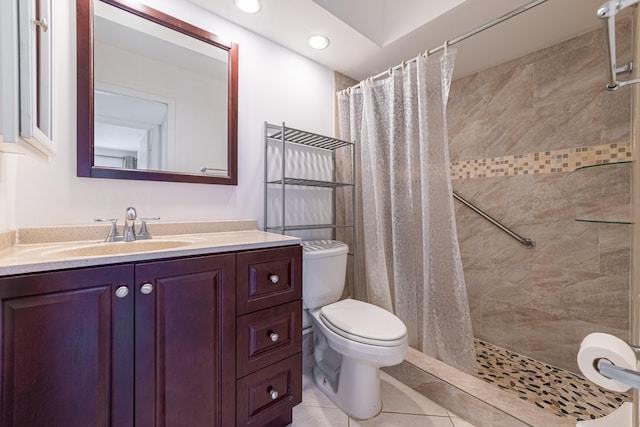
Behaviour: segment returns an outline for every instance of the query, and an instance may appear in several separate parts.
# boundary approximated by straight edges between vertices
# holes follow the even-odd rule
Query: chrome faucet
[[[112,218],[104,219],[96,218],[95,222],[110,222],[111,224],[110,230],[105,242],[117,242],[121,241],[128,242],[139,240],[151,239],[151,235],[147,228],[147,221],[159,220],[160,217],[141,218],[141,225],[139,234],[136,234],[135,227],[135,221],[137,218],[137,210],[133,207],[127,207],[125,214],[125,221],[123,229],[123,235],[120,235],[117,228],[117,219]]]
[[[125,214],[124,233],[123,240],[126,242],[130,242],[136,240],[135,229],[135,220],[137,217],[137,213],[135,207],[127,207]]]

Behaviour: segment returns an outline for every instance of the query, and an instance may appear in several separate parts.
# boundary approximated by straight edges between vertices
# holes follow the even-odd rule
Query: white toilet
[[[379,367],[392,366],[402,362],[407,349],[407,332],[404,323],[392,313],[371,304],[352,299],[340,300],[345,282],[348,246],[342,242],[331,240],[303,241],[303,336],[313,330],[314,356],[313,376],[315,383],[335,404],[352,417],[358,419],[368,419],[378,414],[382,408],[380,392]]]

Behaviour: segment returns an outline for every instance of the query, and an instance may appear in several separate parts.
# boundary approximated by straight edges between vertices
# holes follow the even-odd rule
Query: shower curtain
[[[338,97],[341,139],[356,142],[356,213],[358,268],[355,296],[394,312],[408,327],[409,345],[466,372],[476,375],[475,354],[469,308],[458,244],[450,179],[446,107],[456,51],[447,49],[442,56],[426,58],[422,56],[381,80],[368,79],[361,83],[361,89],[339,92]]]

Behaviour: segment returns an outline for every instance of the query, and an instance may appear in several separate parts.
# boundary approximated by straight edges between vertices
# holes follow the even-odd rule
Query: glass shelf
[[[630,225],[634,223],[632,221],[620,220],[621,221],[609,220],[589,219],[576,218],[575,221],[580,222],[598,223],[603,224],[623,224]]]
[[[617,165],[633,163],[633,161],[621,161],[617,162],[613,162],[601,163],[597,164],[578,167],[574,169],[574,173],[576,171],[585,170],[598,167],[607,166]]]

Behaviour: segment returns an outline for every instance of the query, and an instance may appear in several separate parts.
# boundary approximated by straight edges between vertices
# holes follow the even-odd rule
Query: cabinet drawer
[[[280,248],[245,252],[237,254],[237,314],[245,314],[273,306],[300,299],[302,295],[302,249],[300,245]]]
[[[261,426],[268,425],[270,421],[289,413],[294,406],[301,402],[302,388],[302,355],[299,353],[295,355],[240,379],[237,383],[236,416],[236,422],[238,426]]]
[[[237,378],[241,377],[301,351],[302,300],[298,300],[293,302],[238,317],[237,322]]]

